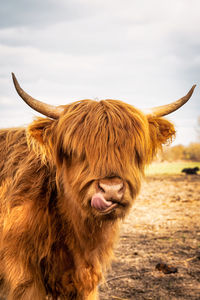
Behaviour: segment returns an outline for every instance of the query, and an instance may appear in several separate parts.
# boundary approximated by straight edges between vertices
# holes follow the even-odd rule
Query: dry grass
[[[200,162],[191,162],[185,161],[187,162],[180,161],[182,162],[160,162],[162,163],[155,162],[146,168],[146,175],[164,175],[162,174],[168,175],[181,174],[182,169],[185,168],[190,168],[199,167],[200,170]],[[184,175],[183,172],[182,175]]]

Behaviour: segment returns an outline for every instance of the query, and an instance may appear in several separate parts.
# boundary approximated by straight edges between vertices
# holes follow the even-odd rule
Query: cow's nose
[[[124,184],[122,180],[118,178],[110,178],[106,179],[103,179],[99,180],[98,184],[98,188],[99,192],[103,194],[104,198],[107,200],[113,200],[120,201],[122,198],[124,194],[125,188],[124,189]]]

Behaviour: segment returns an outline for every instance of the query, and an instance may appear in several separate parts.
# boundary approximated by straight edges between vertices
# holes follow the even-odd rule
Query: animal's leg
[[[46,298],[46,294],[43,288],[32,281],[26,281],[22,283],[21,282],[16,285],[15,286],[14,288],[12,287],[9,293],[7,300],[45,300]]]

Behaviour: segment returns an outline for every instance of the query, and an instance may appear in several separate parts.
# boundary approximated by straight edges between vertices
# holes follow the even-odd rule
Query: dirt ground
[[[166,176],[161,176],[147,177],[145,181],[140,195],[137,199],[131,213],[122,225],[119,243],[115,251],[116,259],[112,265],[112,269],[108,272],[105,284],[100,285],[99,290],[101,300],[150,299],[164,300],[185,299],[195,300],[200,299],[200,175],[180,175]],[[166,274],[162,271],[167,268],[155,268],[160,263],[167,264],[169,270],[177,273]]]

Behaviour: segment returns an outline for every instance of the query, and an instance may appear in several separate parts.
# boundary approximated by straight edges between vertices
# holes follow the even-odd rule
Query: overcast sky
[[[150,107],[164,104],[178,99],[186,94],[193,84],[198,85],[190,101],[178,111],[167,117],[175,123],[177,131],[177,138],[175,144],[188,144],[196,141],[197,137],[196,129],[198,116],[200,116],[200,0],[50,0],[8,0],[1,1],[0,10],[0,127],[6,127],[28,125],[37,113],[31,110],[19,97],[16,93],[11,80],[11,72],[15,73],[22,87],[34,97],[52,104],[66,104],[73,101],[86,98],[97,99],[113,98],[122,100],[139,108]]]

